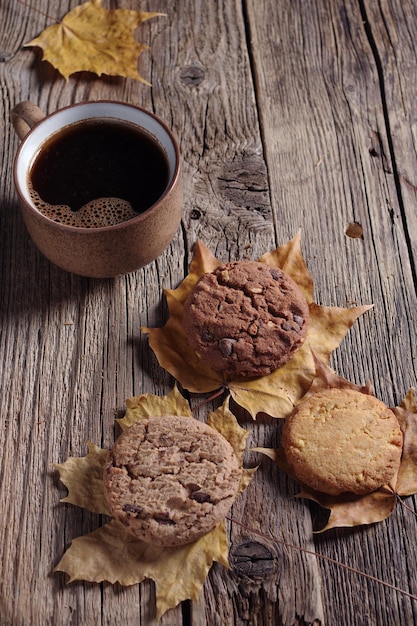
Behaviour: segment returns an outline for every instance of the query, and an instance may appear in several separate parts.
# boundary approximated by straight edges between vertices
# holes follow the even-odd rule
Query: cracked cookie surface
[[[299,481],[320,492],[337,495],[347,492],[358,494],[367,494],[391,482],[399,467],[402,451],[403,436],[397,419],[393,412],[377,398],[354,390],[334,388],[319,392],[301,401],[285,422],[282,440],[285,456]]]
[[[292,278],[280,269],[261,262],[251,261],[237,261],[222,265],[212,272],[202,276],[185,302],[182,321],[190,347],[214,370],[223,372],[228,377],[253,377],[267,375],[284,365],[305,340],[309,319],[308,305],[302,293]]]
[[[138,539],[161,546],[173,546],[186,544],[195,541],[210,531],[223,520],[234,501],[238,492],[242,470],[230,444],[220,433],[207,425],[190,417],[165,416],[161,417],[150,417],[135,424],[122,433],[116,441],[104,471],[104,493],[113,516],[119,521]]]

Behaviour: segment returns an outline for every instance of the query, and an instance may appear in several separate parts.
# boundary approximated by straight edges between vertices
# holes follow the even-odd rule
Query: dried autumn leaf
[[[410,390],[400,407],[393,408],[403,432],[404,439],[402,456],[397,475],[392,486],[384,486],[366,495],[345,494],[334,496],[317,491],[303,484],[301,492],[296,497],[312,500],[331,512],[328,520],[321,532],[337,527],[350,527],[370,524],[382,521],[391,515],[396,505],[399,496],[405,496],[417,493],[417,455],[416,451],[417,431],[417,406],[415,400],[414,390]],[[352,389],[366,394],[373,395],[370,383],[363,387],[358,386],[340,377],[314,355],[317,375],[304,399],[324,389],[334,388],[345,389]],[[257,448],[255,449],[272,459],[277,466],[297,481],[291,467],[288,463],[283,449]]]
[[[313,281],[301,254],[300,241],[301,237],[299,232],[293,239],[283,246],[263,256],[259,260],[282,269],[293,278],[305,296],[310,309],[310,323],[305,342],[287,364],[267,376],[250,379],[244,378],[226,379],[221,372],[217,372],[208,367],[188,345],[186,334],[182,325],[182,311],[186,299],[202,275],[212,271],[222,263],[198,240],[194,248],[194,254],[189,273],[176,289],[165,291],[170,317],[162,328],[142,328],[149,337],[149,343],[161,366],[172,374],[183,387],[193,393],[208,393],[226,386],[235,401],[255,418],[260,411],[275,417],[284,417],[292,411],[294,404],[308,390],[315,375],[315,367],[312,350],[316,352],[324,362],[329,362],[332,351],[337,348],[349,329],[358,317],[372,307],[365,306],[346,308],[320,306],[315,303],[313,297]]]
[[[207,419],[207,424],[222,434],[225,439],[229,442],[233,449],[240,466],[243,466],[243,459],[246,448],[248,435],[248,431],[240,427],[235,417],[229,408],[229,398],[226,398],[222,406],[215,411],[210,413]],[[252,469],[243,469],[241,478],[239,491],[242,492],[248,485],[252,479],[257,468]]]
[[[329,510],[330,514],[327,523],[320,533],[335,527],[350,527],[374,523],[385,520],[392,512],[396,504],[396,496],[392,491],[381,489],[364,496],[359,496],[352,494],[344,494],[340,496],[332,496],[312,489],[306,485],[302,485],[302,491],[297,494],[297,498],[304,498],[314,501],[322,507]],[[288,464],[282,449],[255,448],[256,450],[268,456],[278,467],[286,472],[293,480],[298,481]]]
[[[73,540],[54,571],[62,571],[69,575],[69,581],[82,580],[93,582],[107,581],[127,585],[139,583],[146,578],[154,580],[156,587],[157,613],[158,618],[166,611],[186,599],[197,600],[207,575],[214,561],[228,567],[228,550],[225,523],[221,524],[197,541],[184,546],[164,548],[145,543],[134,538],[118,521],[111,522],[93,532]],[[78,459],[68,459],[65,463],[56,465],[61,479],[69,490],[69,496],[63,500],[94,511],[109,514],[105,505],[102,480],[103,468],[108,452],[90,444],[88,456]],[[183,415],[193,419],[189,406],[175,387],[168,396],[159,398],[151,394],[146,394],[127,400],[126,416],[118,421],[123,429],[151,415]],[[221,433],[232,445],[240,465],[242,465],[248,432],[239,426],[236,419],[230,411],[227,399],[221,407],[208,416],[207,423]],[[255,469],[243,469],[240,491],[247,488]]]
[[[124,76],[147,83],[139,74],[137,68],[138,57],[148,47],[134,40],[133,32],[144,21],[163,14],[123,9],[106,9],[101,6],[101,0],[91,0],[76,7],[65,16],[60,23],[50,26],[37,37],[25,45],[29,47],[36,46],[43,49],[43,59],[50,63],[67,79],[75,72],[86,71],[113,76]]]
[[[140,583],[146,578],[154,580],[156,585],[157,619],[169,609],[186,599],[197,600],[207,575],[214,560],[228,568],[226,532],[224,522],[197,542],[174,548],[162,548],[133,539],[126,531],[122,525],[114,521],[86,535],[74,539],[54,571],[62,571],[69,575],[69,582],[80,580],[95,582],[107,581],[113,584],[117,582],[124,586]]]
[[[87,456],[81,458],[71,457],[61,464],[54,464],[54,468],[59,472],[61,482],[65,485],[68,490],[68,495],[60,501],[85,508],[95,513],[110,515],[104,496],[102,488],[102,480],[104,468],[109,456],[109,451],[102,449],[87,441],[89,451]]]
[[[161,397],[151,394],[144,394],[130,398],[126,400],[126,409],[124,418],[117,420],[120,426],[124,430],[141,419],[145,419],[151,416],[162,416],[166,415],[183,416],[192,416],[189,404],[178,390],[176,385],[167,396]]]
[[[400,406],[394,408],[393,410],[396,415],[402,429],[404,437],[403,448],[403,455],[396,485],[396,490],[399,495],[403,496],[414,495],[417,491],[417,407],[414,389],[410,389]]]

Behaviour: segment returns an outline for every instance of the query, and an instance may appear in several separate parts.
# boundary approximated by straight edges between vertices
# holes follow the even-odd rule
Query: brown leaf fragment
[[[207,420],[207,424],[222,434],[231,445],[238,460],[240,466],[243,466],[244,455],[247,445],[247,440],[250,433],[245,429],[240,427],[235,417],[229,409],[229,397],[227,397],[222,406],[215,411],[209,414]],[[239,491],[242,492],[248,485],[251,481],[257,469],[258,468],[247,469],[243,468]]]
[[[228,388],[233,399],[250,413],[254,420],[259,412],[283,418],[291,412],[295,404],[308,390],[315,375],[315,366],[312,350],[327,364],[333,350],[337,348],[356,319],[372,307],[362,306],[347,308],[318,306],[313,300],[313,282],[301,252],[300,241],[301,237],[299,232],[292,240],[279,248],[262,256],[260,261],[282,269],[298,284],[309,304],[310,323],[305,342],[287,364],[265,377],[226,379],[224,375],[209,368],[189,346],[182,322],[182,315],[184,303],[198,281],[207,272],[212,271],[221,264],[201,242],[196,243],[189,273],[176,290],[166,291],[169,314],[168,322],[162,328],[142,328],[148,334],[149,343],[159,362],[184,388],[193,393],[207,393],[223,387]]]
[[[316,351],[312,350],[312,356],[315,368],[315,375],[308,391],[303,397],[303,400],[314,394],[325,389],[337,388],[344,389],[352,389],[368,395],[374,395],[373,389],[371,384],[369,381],[363,386],[359,386],[351,382],[340,376],[325,363],[320,358]]]
[[[409,390],[400,406],[393,408],[394,412],[399,420],[404,437],[402,460],[395,489],[399,496],[408,496],[417,493],[417,407],[415,395],[415,391],[413,388]]]
[[[366,305],[347,308],[322,306],[312,303],[310,306],[310,313],[312,321],[308,335],[309,347],[316,352],[322,360],[328,363],[331,353],[338,347],[348,331],[352,326],[356,320],[366,312],[373,308],[373,305]]]
[[[122,9],[106,9],[101,6],[101,0],[91,0],[76,7],[64,16],[61,22],[48,27],[39,36],[24,45],[41,47],[43,51],[43,59],[51,63],[67,80],[74,72],[89,71],[99,75],[122,76],[132,78],[148,84],[139,74],[137,68],[138,57],[148,47],[136,41],[133,36],[134,30],[145,21],[164,14]]]
[[[219,408],[209,414],[207,418],[207,424],[222,434],[231,445],[238,460],[241,466],[243,463],[243,456],[246,449],[247,441],[249,435],[248,431],[239,425],[236,418],[229,408],[229,396]]]
[[[336,527],[351,527],[376,523],[382,521],[390,516],[396,505],[396,496],[388,490],[383,488],[373,492],[364,496],[356,496],[353,494],[344,494],[340,496],[331,496],[313,491],[304,485],[302,490],[296,497],[309,499],[314,501],[324,508],[330,510],[330,515],[327,523],[319,532],[324,532]]]
[[[332,496],[312,489],[306,485],[301,484],[301,490],[296,497],[312,500],[330,512],[328,520],[325,526],[317,532],[324,532],[336,527],[350,527],[370,524],[382,521],[388,517],[394,509],[396,504],[396,495],[387,488],[380,489],[364,496],[360,496],[353,494],[343,494],[339,496]],[[269,457],[277,466],[288,474],[293,480],[298,481],[288,463],[283,449],[254,448],[255,450]]]

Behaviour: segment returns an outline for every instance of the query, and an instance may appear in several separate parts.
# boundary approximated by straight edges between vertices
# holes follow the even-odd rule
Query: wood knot
[[[189,86],[196,86],[200,85],[203,81],[205,77],[205,73],[204,69],[200,66],[196,65],[189,65],[182,69],[180,73],[180,78],[183,83]]]
[[[233,569],[237,574],[247,576],[253,578],[264,578],[270,576],[275,570],[275,560],[274,556],[268,548],[259,542],[252,541],[248,541],[231,548],[229,556],[231,565]]]
[[[266,166],[262,155],[253,152],[245,154],[243,158],[224,164],[218,174],[217,179],[217,185],[220,192],[227,202],[232,204],[239,211],[250,210],[252,218],[254,213],[259,215],[265,219],[269,219],[271,211]]]
[[[201,212],[197,209],[192,209],[190,213],[190,219],[195,220],[196,220],[200,219],[201,215]]]

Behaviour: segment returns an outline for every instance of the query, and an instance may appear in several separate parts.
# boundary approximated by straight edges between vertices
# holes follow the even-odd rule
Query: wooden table
[[[101,517],[58,501],[66,493],[51,465],[86,453],[86,440],[109,448],[117,432],[114,419],[128,397],[148,392],[163,395],[173,387],[173,379],[159,367],[140,326],[161,326],[168,317],[162,289],[176,287],[187,272],[193,243],[200,238],[220,260],[255,258],[289,240],[302,228],[302,251],[315,282],[315,302],[332,306],[374,303],[375,307],[357,322],[332,357],[332,368],[358,385],[370,380],[378,397],[391,406],[398,404],[416,380],[417,144],[417,5],[410,0],[315,0],[306,3],[299,0],[150,0],[143,2],[103,0],[104,7],[165,11],[168,15],[143,24],[139,38],[151,47],[140,57],[139,68],[152,87],[133,80],[80,73],[66,81],[33,50],[21,46],[80,3],[74,0],[0,1],[1,183],[0,428],[0,626],[155,624],[154,587],[150,581],[127,588],[108,584],[66,583],[66,575],[51,572],[72,539],[100,527]],[[18,142],[8,120],[11,107],[29,98],[47,112],[74,102],[107,98],[140,104],[162,116],[179,138],[184,166],[185,200],[182,227],[164,255],[136,273],[109,280],[94,280],[71,275],[50,264],[33,246],[24,228],[12,179],[12,165]],[[163,626],[312,624],[371,626],[417,624],[417,582],[416,499],[411,497],[382,524],[312,535],[321,514],[317,507],[293,498],[299,486],[264,461],[249,489],[234,506],[228,523],[231,553],[236,554],[250,541],[271,558],[253,560],[252,568],[213,566],[197,604],[185,603],[161,617]],[[278,446],[281,420],[246,421],[251,445]],[[360,225],[364,234],[356,238],[350,225]],[[204,420],[208,406],[195,412]]]

